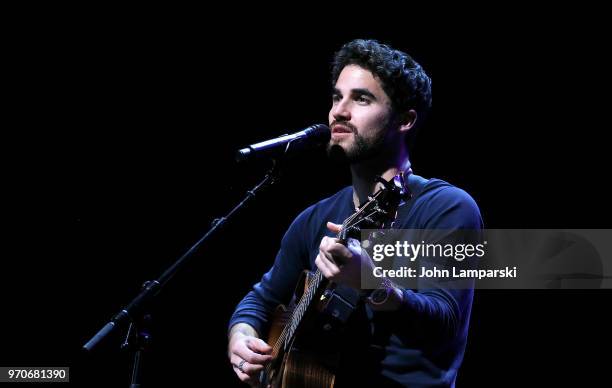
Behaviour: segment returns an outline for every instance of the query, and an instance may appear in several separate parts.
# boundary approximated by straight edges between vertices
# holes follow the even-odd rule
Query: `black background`
[[[50,18],[42,12],[26,14],[6,33],[5,122],[2,138],[3,214],[1,287],[3,308],[0,342],[0,366],[71,366],[72,386],[128,386],[129,357],[118,350],[119,338],[112,338],[92,355],[84,355],[79,348],[135,294],[143,281],[156,277],[208,229],[213,219],[226,213],[265,172],[264,165],[236,166],[232,156],[239,147],[326,121],[330,103],[329,61],[341,44],[356,37],[375,38],[408,52],[424,66],[434,81],[434,110],[414,142],[411,157],[416,174],[445,179],[466,190],[477,200],[488,228],[609,228],[607,120],[609,79],[604,58],[604,29],[594,17],[579,15],[581,26],[547,14],[504,22],[499,15],[446,22],[423,14],[419,24],[378,19],[378,24],[337,15],[304,23],[256,20],[246,24],[230,17],[213,26],[214,13],[201,20],[135,14],[130,17],[60,16]],[[148,376],[149,386],[182,386],[191,382],[203,386],[238,386],[225,355],[227,322],[236,303],[271,264],[284,230],[301,209],[351,183],[346,170],[329,164],[320,153],[294,164],[279,184],[264,194],[225,229],[161,295],[155,308],[156,334]],[[477,291],[464,364],[459,374],[458,386],[496,386],[530,382],[545,385],[574,380],[585,386],[598,386],[606,375],[605,350],[610,346],[612,321],[606,314],[612,294],[608,291]]]

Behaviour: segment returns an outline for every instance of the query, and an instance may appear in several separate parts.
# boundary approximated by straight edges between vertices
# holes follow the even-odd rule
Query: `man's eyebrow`
[[[356,89],[352,89],[351,92],[354,95],[364,95],[369,97],[374,100],[376,100],[376,96],[367,89],[362,88],[358,88]]]
[[[377,100],[376,96],[367,89],[363,88],[357,88],[351,90],[351,94],[356,95],[364,95],[369,97],[374,100]],[[335,88],[332,89],[332,94],[337,95],[342,95],[342,94],[339,89]]]

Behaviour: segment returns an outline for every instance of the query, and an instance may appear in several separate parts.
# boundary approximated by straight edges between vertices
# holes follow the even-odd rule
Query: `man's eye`
[[[360,103],[369,103],[370,101],[369,99],[363,96],[357,96],[355,100]]]
[[[340,101],[341,97],[339,95],[335,94],[333,95],[332,96],[332,100],[333,102],[337,102]]]

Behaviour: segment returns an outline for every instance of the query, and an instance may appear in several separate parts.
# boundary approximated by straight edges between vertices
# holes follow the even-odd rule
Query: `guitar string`
[[[285,327],[288,329],[282,333],[277,342],[279,346],[274,350],[278,350],[282,344],[286,348],[289,344],[287,340],[292,337],[303,316],[303,315],[310,304],[323,279],[322,273],[317,269],[310,284],[311,284],[307,289],[307,291],[298,303],[298,306],[290,318],[291,323]],[[343,230],[346,230],[346,226],[353,221],[353,219],[359,216],[359,212],[356,212],[343,223]],[[376,209],[358,221],[351,226],[356,226],[367,218],[373,216],[377,211]],[[361,211],[365,210],[365,206]]]
[[[295,331],[293,322],[301,320],[302,310],[306,308],[302,307],[306,304],[304,299],[309,299],[308,304],[312,301],[312,297],[322,280],[322,276],[318,268],[305,294],[306,298],[302,297],[298,303],[298,306],[291,315],[289,319],[291,323],[290,326],[286,325],[273,347],[273,354],[277,354],[282,344],[285,349],[285,345],[286,339],[294,334],[289,335],[290,330],[291,332]],[[347,224],[351,222],[359,213],[358,211],[350,216],[343,222],[341,231],[342,229],[343,231]],[[266,366],[266,374],[269,376],[272,365],[271,363]],[[297,318],[297,314],[299,314],[300,318]]]
[[[294,333],[303,317],[303,315],[310,304],[323,279],[322,273],[317,269],[310,286],[308,287],[304,297],[300,298],[300,302],[298,302],[298,306],[294,311],[289,319],[291,323],[285,326],[285,328],[281,334],[273,347],[274,353],[277,353],[282,344],[285,350],[289,344],[288,340],[292,338]],[[356,212],[343,223],[343,230],[345,230],[347,224],[351,222],[358,216],[360,212]],[[368,215],[356,222],[353,226],[355,226],[362,222],[367,218],[373,216],[379,209],[375,209]],[[361,211],[365,210],[366,206],[364,206]]]
[[[273,347],[273,354],[277,354],[282,344],[285,351],[289,345],[288,340],[292,338],[306,310],[310,304],[323,279],[322,273],[317,269],[310,284],[305,293],[298,303],[298,306],[291,315],[289,319],[291,325],[286,325],[275,343]],[[360,208],[343,222],[341,230],[337,235],[338,239],[341,233],[345,230],[347,225],[351,222],[370,206],[368,206],[376,201],[378,203],[378,198],[385,190],[380,190],[379,192],[375,193],[370,201]],[[374,211],[357,222],[354,226],[365,220],[365,218],[370,217],[376,213],[381,208],[375,207]],[[269,375],[272,366],[272,362],[266,366],[266,374]]]

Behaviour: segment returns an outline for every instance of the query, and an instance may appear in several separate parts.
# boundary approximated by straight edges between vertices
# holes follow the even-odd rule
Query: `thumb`
[[[329,230],[334,233],[339,233],[341,230],[341,225],[335,224],[331,222],[327,222],[327,225],[326,225]]]

